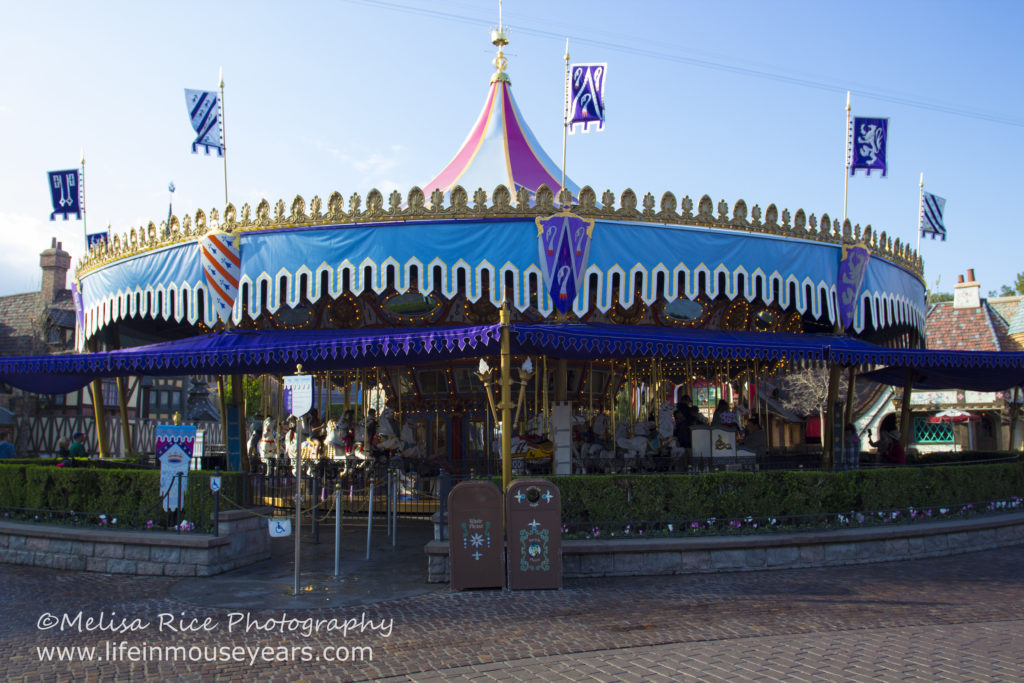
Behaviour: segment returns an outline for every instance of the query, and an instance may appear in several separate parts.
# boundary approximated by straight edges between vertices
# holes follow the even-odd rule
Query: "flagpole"
[[[566,153],[567,141],[568,119],[569,97],[569,81],[570,77],[569,70],[569,63],[570,59],[569,50],[569,41],[567,37],[564,57],[565,61],[565,91],[563,111],[563,134],[562,157],[562,168],[561,189],[565,189],[566,169]]]
[[[81,150],[81,177],[79,182],[80,186],[79,188],[80,194],[83,225],[84,247],[87,256],[89,251],[86,212],[85,191],[85,166],[84,147]]]
[[[851,160],[851,147],[850,114],[851,110],[850,99],[850,91],[847,91],[845,111],[846,111],[846,146],[844,152],[844,188],[843,211],[843,225],[847,218],[848,188],[849,171]]]
[[[225,108],[224,103],[224,89],[223,70],[221,66],[219,74],[219,78],[221,117],[222,148],[223,154],[224,184],[225,207],[228,203],[227,158],[226,133]]]
[[[917,235],[917,252],[919,259],[921,252],[921,240],[923,209],[923,171],[920,175],[919,190],[919,209]]]

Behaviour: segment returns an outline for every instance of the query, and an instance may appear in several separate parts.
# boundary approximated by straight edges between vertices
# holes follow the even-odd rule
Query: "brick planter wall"
[[[252,512],[264,513],[268,510],[232,510],[220,513],[218,536],[158,531],[139,531],[70,527],[6,521],[0,522],[0,562],[53,568],[123,574],[161,576],[209,576],[250,564],[270,557],[270,541],[265,521]]]
[[[562,544],[563,577],[568,578],[611,576],[660,575],[846,565],[930,557],[970,552],[1015,544],[1024,542],[1024,512],[961,520],[830,531],[686,538],[582,540],[565,540]],[[448,583],[448,542],[433,540],[424,546],[428,561],[428,582]]]

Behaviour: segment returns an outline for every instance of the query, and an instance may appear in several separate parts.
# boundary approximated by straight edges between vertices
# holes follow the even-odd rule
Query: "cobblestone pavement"
[[[705,680],[1021,680],[1024,669],[1024,545],[944,558],[845,567],[687,576],[570,580],[560,592],[442,591],[363,605],[312,609],[239,609],[196,606],[175,597],[173,579],[122,577],[0,565],[3,595],[0,632],[7,680],[251,680],[282,681],[490,679]],[[95,661],[81,661],[88,653],[72,653],[72,661],[39,661],[42,647],[97,647]],[[181,645],[177,661],[154,661],[160,645]],[[204,625],[211,630],[175,633],[167,622],[173,615],[175,628]],[[91,631],[84,626],[87,618],[106,620]],[[210,656],[221,661],[183,661]],[[59,625],[42,630],[52,616]],[[116,632],[146,624],[148,629]],[[81,612],[81,628],[72,620]]]

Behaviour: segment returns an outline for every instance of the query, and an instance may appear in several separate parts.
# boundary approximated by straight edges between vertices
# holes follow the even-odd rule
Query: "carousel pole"
[[[502,491],[507,491],[511,481],[511,436],[512,426],[511,373],[510,322],[511,316],[508,302],[506,300],[500,310],[501,342],[501,402],[500,406],[501,412],[502,486]]]
[[[849,175],[849,170],[851,162],[850,156],[851,142],[850,117],[851,119],[850,91],[847,92],[845,111],[846,111],[846,137],[844,155],[844,186],[843,209],[843,223],[845,224],[847,217],[848,183]]]
[[[225,109],[224,98],[224,90],[223,69],[221,68],[219,74],[219,80],[221,116],[222,149],[223,153],[224,189],[225,205],[228,204],[227,158],[226,133]]]
[[[910,441],[911,411],[911,403],[913,384],[913,370],[908,367],[905,371],[903,393],[901,408],[900,429],[901,444],[905,453]]]
[[[567,139],[569,110],[570,84],[570,74],[569,63],[570,59],[569,50],[569,42],[567,37],[564,57],[565,63],[565,91],[563,113],[562,167],[561,185],[560,190],[565,188],[566,174],[566,161]]]
[[[120,376],[116,378],[119,407],[119,412],[121,420],[122,446],[122,456],[126,458],[130,457],[132,450],[131,434],[130,425],[128,420],[127,401],[127,394],[125,378]]]

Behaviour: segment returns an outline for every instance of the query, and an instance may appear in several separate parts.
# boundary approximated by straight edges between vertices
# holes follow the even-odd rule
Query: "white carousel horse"
[[[378,423],[378,447],[385,450],[394,451],[401,449],[403,445],[401,440],[398,437],[398,430],[393,415],[393,411],[389,408],[385,408],[381,414]]]
[[[276,457],[278,452],[277,443],[275,436],[274,421],[272,417],[266,417],[263,422],[262,435],[259,444],[259,457],[266,462],[268,458]]]
[[[400,437],[403,445],[401,452],[402,457],[407,458],[411,458],[422,457],[423,451],[421,444],[417,441],[414,428],[411,422],[407,421],[402,427]]]
[[[628,426],[624,424],[619,424],[616,429],[616,445],[626,451],[626,457],[642,457],[646,454],[648,443],[646,436],[640,436],[628,437]]]

